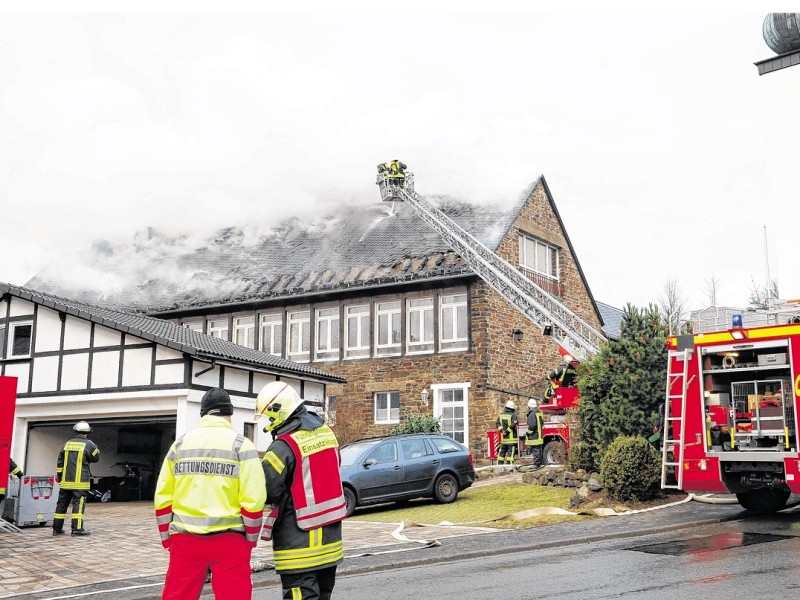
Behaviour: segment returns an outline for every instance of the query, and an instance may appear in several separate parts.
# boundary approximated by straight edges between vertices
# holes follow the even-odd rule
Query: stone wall
[[[508,398],[517,401],[519,420],[524,421],[528,396],[540,399],[546,385],[546,374],[561,362],[557,343],[551,338],[543,336],[539,328],[477,276],[469,285],[471,343],[469,351],[461,352],[312,363],[316,367],[348,379],[345,385],[329,385],[328,393],[337,397],[336,433],[345,442],[363,437],[385,435],[393,425],[375,425],[373,393],[381,391],[400,391],[401,413],[407,409],[413,412],[432,412],[433,397],[427,407],[421,402],[420,391],[434,384],[453,384],[469,382],[469,446],[478,461],[486,454],[486,431],[494,429],[497,416]],[[601,325],[559,222],[541,179],[534,186],[519,215],[498,246],[498,253],[513,265],[519,265],[519,232],[523,231],[560,248],[560,280],[564,287],[564,303],[598,329]],[[507,395],[497,390],[488,389],[487,386],[520,392],[520,396]],[[511,333],[516,329],[522,330],[522,340],[516,341]]]

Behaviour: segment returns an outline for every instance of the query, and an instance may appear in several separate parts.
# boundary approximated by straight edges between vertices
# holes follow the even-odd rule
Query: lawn
[[[457,500],[450,504],[438,504],[428,499],[358,508],[349,519],[365,521],[398,523],[403,520],[410,521],[421,524],[437,524],[443,521],[458,524],[517,529],[573,520],[589,518],[585,516],[575,516],[543,515],[521,520],[508,520],[492,521],[511,513],[539,507],[554,507],[568,509],[569,500],[574,490],[566,488],[539,486],[520,483],[500,483],[468,489],[460,493]]]

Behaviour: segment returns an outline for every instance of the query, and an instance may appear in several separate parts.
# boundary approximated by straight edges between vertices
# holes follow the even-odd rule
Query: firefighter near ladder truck
[[[377,183],[383,202],[402,202],[411,206],[418,216],[436,230],[452,250],[459,254],[479,277],[541,330],[542,334],[553,338],[558,345],[561,356],[573,358],[568,364],[575,365],[581,360],[593,356],[606,341],[605,336],[546,290],[526,277],[515,267],[487,247],[440,210],[433,206],[415,191],[414,173],[406,171],[407,166],[398,160],[378,165]],[[564,420],[565,411],[577,405],[579,393],[575,386],[553,386],[553,399],[538,407],[550,418],[543,426],[544,442],[544,463],[563,464],[566,459],[569,441],[569,426]]]
[[[758,512],[774,512],[785,507],[790,494],[800,494],[800,454],[797,435],[797,396],[800,392],[800,323],[744,328],[741,324],[741,316],[734,315],[734,325],[727,330],[667,338],[668,359],[662,452],[662,487],[679,489],[688,492],[718,492],[735,494],[743,508]]]

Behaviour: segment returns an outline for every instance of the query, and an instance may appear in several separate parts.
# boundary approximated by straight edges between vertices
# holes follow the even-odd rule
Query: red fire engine
[[[771,512],[784,508],[791,493],[800,494],[800,454],[798,450],[796,397],[800,392],[800,324],[792,323],[744,328],[740,317],[732,329],[668,338],[668,363],[662,456],[662,487],[692,492],[714,492],[733,493],[744,508],[760,512]]]

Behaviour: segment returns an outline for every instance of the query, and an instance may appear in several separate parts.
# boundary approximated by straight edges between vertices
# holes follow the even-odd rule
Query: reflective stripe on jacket
[[[518,442],[517,431],[518,419],[515,411],[506,408],[499,416],[496,422],[497,429],[501,431],[501,443],[506,444],[513,444]]]
[[[346,513],[338,462],[338,444],[332,431],[316,416],[309,413],[302,405],[297,413],[275,430],[276,438],[265,454],[262,464],[266,478],[268,503],[274,507],[265,523],[262,538],[272,536],[275,567],[279,573],[299,573],[331,567],[343,560],[341,522]],[[314,522],[327,524],[315,527]]]
[[[542,433],[543,418],[542,413],[537,409],[528,412],[527,418],[526,441],[527,445],[532,446],[541,445],[543,442],[543,431]]]
[[[85,437],[77,436],[66,443],[59,454],[57,464],[56,475],[59,479],[61,488],[69,490],[90,490],[91,475],[89,464],[98,462],[100,458],[100,452],[95,443]]]
[[[300,465],[299,469],[295,467],[291,489],[298,527],[306,531],[342,520],[346,517],[346,503],[340,478],[327,476],[332,472],[337,472],[340,464],[337,439],[331,429],[325,424],[311,431],[301,430],[282,435],[277,438],[288,443]]]
[[[243,533],[249,542],[257,543],[266,496],[264,476],[256,449],[250,440],[235,432],[227,419],[212,415],[201,417],[200,427],[187,433],[174,442],[163,462],[156,487],[154,500],[157,521],[163,544],[167,545],[170,535],[176,533],[207,534],[227,531]]]

